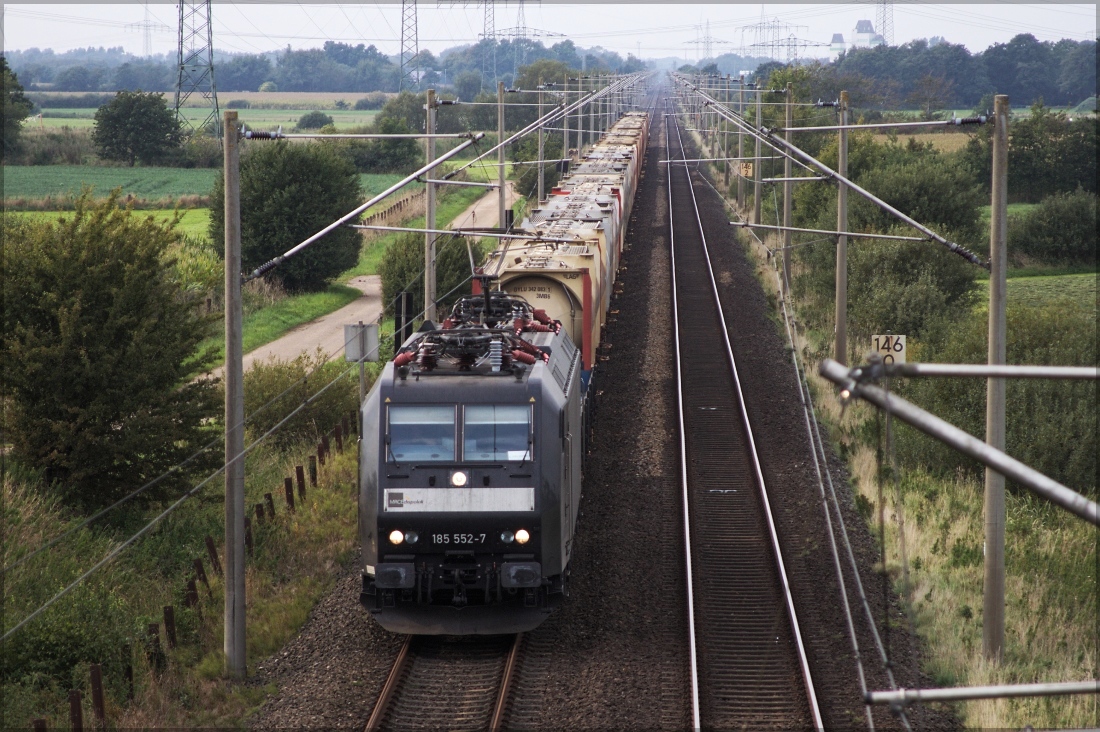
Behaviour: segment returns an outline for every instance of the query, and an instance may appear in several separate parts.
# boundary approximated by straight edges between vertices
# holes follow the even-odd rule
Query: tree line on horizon
[[[1039,41],[1031,34],[1019,34],[1006,43],[996,43],[980,52],[972,53],[963,45],[934,40],[918,39],[901,45],[851,49],[829,62],[811,59],[789,64],[770,62],[755,68],[755,76],[766,79],[771,71],[791,65],[817,67],[821,83],[814,93],[821,93],[826,101],[833,101],[842,89],[861,93],[862,102],[852,101],[855,106],[883,109],[926,109],[930,97],[939,102],[939,108],[978,108],[987,97],[990,102],[993,94],[1007,94],[1013,106],[1025,107],[1041,100],[1048,105],[1074,106],[1096,95],[1097,63],[1097,42],[1063,39],[1057,42]],[[746,68],[735,54],[726,54],[699,66],[698,70],[736,76]]]
[[[326,41],[321,48],[297,50],[290,49],[266,54],[214,54],[214,77],[218,93],[267,90],[291,92],[397,92],[400,87],[400,58],[382,53],[375,46]],[[498,80],[512,86],[518,68],[543,59],[559,61],[573,68],[606,73],[627,73],[643,69],[645,65],[631,54],[624,59],[620,54],[597,47],[583,50],[567,39],[547,47],[533,39],[505,39],[449,48],[437,56],[427,49],[420,52],[415,59],[421,88],[470,87],[475,77],[479,92],[485,86],[495,89]],[[171,91],[176,83],[175,58],[167,54],[158,57],[144,58],[125,53],[121,48],[80,49],[60,54],[38,48],[7,53],[9,64],[27,91],[95,92],[132,90]]]

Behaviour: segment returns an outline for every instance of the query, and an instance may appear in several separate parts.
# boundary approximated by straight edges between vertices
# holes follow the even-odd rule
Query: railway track
[[[821,729],[822,723],[756,451],[746,411],[689,168],[685,163],[669,163],[666,168],[668,180],[674,340],[676,353],[686,553],[687,557],[693,718],[695,728]],[[675,114],[665,115],[668,158],[688,159]]]
[[[378,730],[501,730],[508,707],[510,691],[523,644],[523,633],[512,636],[408,636],[385,683],[366,726],[367,732]]]

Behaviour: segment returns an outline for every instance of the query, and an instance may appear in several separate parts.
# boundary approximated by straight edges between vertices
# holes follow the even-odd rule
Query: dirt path
[[[383,312],[381,279],[376,274],[352,278],[347,284],[361,291],[362,296],[340,309],[297,327],[278,339],[245,354],[242,362],[246,372],[255,362],[273,359],[292,360],[304,352],[312,353],[319,347],[332,359],[342,352],[344,336],[343,327],[349,324],[378,322]],[[486,227],[496,226],[498,221],[498,194],[492,190],[480,198],[454,219],[449,228]],[[508,181],[506,202],[510,208],[519,197],[512,183]],[[220,366],[211,373],[220,379],[223,370]]]

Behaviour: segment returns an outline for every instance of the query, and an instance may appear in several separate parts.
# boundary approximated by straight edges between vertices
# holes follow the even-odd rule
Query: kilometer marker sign
[[[884,364],[903,364],[907,362],[906,355],[906,335],[897,335],[889,334],[887,335],[872,335],[872,350],[882,355]]]

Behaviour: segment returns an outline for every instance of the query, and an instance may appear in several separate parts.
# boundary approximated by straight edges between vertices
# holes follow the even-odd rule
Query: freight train
[[[522,632],[536,627],[563,600],[580,502],[585,408],[602,327],[606,318],[649,133],[649,115],[632,111],[617,121],[513,231],[532,238],[500,246],[488,258],[470,296],[462,297],[442,324],[427,322],[397,349],[362,405],[360,453],[359,530],[362,548],[362,604],[386,630],[412,634],[489,634]]]

